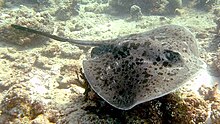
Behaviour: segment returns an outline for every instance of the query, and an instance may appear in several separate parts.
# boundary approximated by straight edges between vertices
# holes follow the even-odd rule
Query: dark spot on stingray
[[[161,60],[160,56],[157,56],[156,60],[157,62],[161,61]]]
[[[112,77],[108,79],[111,81],[113,81],[115,79]]]
[[[124,91],[125,93],[124,89],[120,91],[119,92],[120,97],[122,94],[123,96]]]
[[[152,76],[154,76],[146,72],[144,75],[146,79],[147,79]]]
[[[130,73],[135,74],[137,72],[134,70]]]
[[[120,59],[121,58],[125,58],[130,55],[128,47],[124,46],[121,46],[117,47],[117,46],[111,51],[114,56],[114,58]]]
[[[163,64],[164,67],[167,67],[169,63],[168,61],[164,61]]]
[[[158,72],[159,75],[163,75],[163,73],[162,72]]]
[[[140,44],[141,43],[131,43],[130,46],[130,48],[133,48],[135,50],[139,48]]]
[[[144,46],[147,48],[149,48],[151,44],[151,42],[144,42]]]
[[[101,74],[101,71],[97,71],[97,74]]]
[[[117,72],[121,72],[121,68],[117,68]]]
[[[141,58],[136,58],[135,61],[137,65],[139,65],[143,64],[143,60],[145,59]]]
[[[145,50],[142,55],[142,56],[146,56],[147,54],[147,52]]]

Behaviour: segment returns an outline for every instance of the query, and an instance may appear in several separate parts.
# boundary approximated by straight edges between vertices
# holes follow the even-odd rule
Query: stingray
[[[93,90],[108,103],[116,108],[124,110],[128,110],[141,103],[149,101],[163,96],[177,89],[197,73],[200,69],[205,68],[205,64],[199,57],[199,52],[197,42],[192,33],[184,27],[176,25],[168,25],[156,28],[152,30],[141,33],[133,34],[109,40],[95,41],[87,41],[63,38],[58,36],[17,25],[12,25],[14,28],[42,35],[63,42],[70,42],[79,45],[85,45],[93,47],[87,59],[83,61],[83,68],[85,76]]]

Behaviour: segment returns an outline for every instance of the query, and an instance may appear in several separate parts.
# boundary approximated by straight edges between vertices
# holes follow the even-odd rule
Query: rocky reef
[[[100,98],[94,92],[90,90],[86,98],[86,103],[80,108],[90,114],[82,117],[79,123],[85,123],[88,121],[91,123],[100,123],[98,122],[107,123],[120,123],[118,124],[125,123],[160,123],[158,124],[167,123],[200,123],[207,122],[209,113],[209,109],[208,107],[210,103],[212,107],[211,114],[211,123],[218,124],[219,120],[218,105],[218,98],[219,94],[217,92],[216,88],[217,84],[213,87],[208,87],[202,86],[199,90],[201,97],[199,97],[193,92],[183,88],[177,92],[167,95],[161,98],[156,99],[139,105],[130,110],[126,111],[119,110],[111,106]],[[70,114],[65,116],[62,120],[61,118],[61,123],[66,122],[72,123],[74,121],[69,117],[74,115],[74,113]]]
[[[109,5],[114,11],[115,9],[116,13],[129,13],[131,8],[131,6],[135,5],[140,7],[141,8],[143,13],[146,14],[164,14],[166,10],[166,6],[170,3],[168,1],[164,0],[161,1],[157,0],[158,1],[150,0],[138,0],[140,1],[132,0],[127,1],[125,0],[111,0],[109,1]]]
[[[170,15],[171,14],[176,14],[176,11],[180,11],[178,10],[180,9],[187,6],[187,7],[194,8],[202,9],[208,11],[210,10],[220,2],[217,0],[192,0],[194,1],[186,0],[155,0],[128,0],[130,1],[124,0],[110,0],[109,3],[109,7],[113,9],[115,13],[129,13],[129,11],[133,5],[139,6],[142,10],[142,13],[147,14],[155,14],[159,15],[166,14]]]

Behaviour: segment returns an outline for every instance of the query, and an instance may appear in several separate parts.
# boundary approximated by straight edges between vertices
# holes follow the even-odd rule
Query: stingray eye
[[[114,46],[112,45],[102,45],[100,46],[94,47],[91,52],[91,58],[100,57],[100,56],[109,52],[111,52],[111,51]]]
[[[171,50],[164,50],[164,54],[166,59],[167,59],[167,61],[174,63],[182,61],[181,60],[181,55],[177,52],[175,52]]]

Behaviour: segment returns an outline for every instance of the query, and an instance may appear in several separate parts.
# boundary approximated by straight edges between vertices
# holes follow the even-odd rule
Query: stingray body
[[[111,40],[99,41],[100,42],[73,40],[62,38],[52,35],[38,32],[32,29],[24,28],[27,30],[33,30],[32,32],[40,34],[61,41],[67,41],[78,44],[96,46],[92,49],[90,58],[83,61],[83,67],[86,78],[94,91],[107,102],[118,109],[126,110],[130,109],[139,104],[165,95],[177,89],[200,70],[206,66],[199,58],[198,48],[196,40],[190,31],[178,25],[167,25],[142,33],[129,35]],[[14,28],[21,29],[24,27],[13,25]]]

